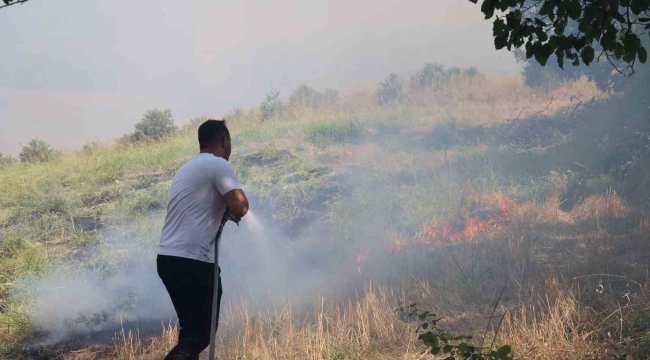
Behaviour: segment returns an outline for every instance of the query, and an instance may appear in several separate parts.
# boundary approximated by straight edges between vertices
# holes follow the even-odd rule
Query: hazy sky
[[[30,138],[40,137],[61,149],[70,149],[92,140],[110,139],[130,131],[146,110],[155,107],[170,107],[179,123],[201,114],[220,116],[237,107],[247,108],[258,105],[266,92],[277,88],[285,98],[291,90],[304,81],[318,88],[331,87],[342,90],[359,81],[379,81],[392,71],[409,75],[426,62],[435,61],[448,66],[476,66],[488,73],[515,74],[519,71],[512,56],[506,51],[494,51],[491,33],[491,22],[483,20],[479,7],[466,0],[276,0],[175,1],[155,0],[119,1],[93,0],[32,0],[27,3],[0,10],[0,152],[17,153]]]

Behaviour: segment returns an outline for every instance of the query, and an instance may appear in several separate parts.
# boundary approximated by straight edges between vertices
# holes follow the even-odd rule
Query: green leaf
[[[638,53],[639,61],[643,64],[645,64],[647,60],[647,52],[645,48],[644,47],[640,47],[637,52]]]
[[[493,0],[484,0],[484,1],[481,7],[481,11],[485,14],[485,19],[489,19],[493,17],[495,9],[495,4]]]
[[[529,59],[534,55],[533,50],[533,46],[531,42],[527,42],[525,46],[526,50],[526,58]]]
[[[511,347],[508,345],[504,345],[497,350],[497,354],[503,355],[507,355],[511,353]]]
[[[581,55],[581,57],[583,61],[586,65],[589,65],[593,60],[595,56],[595,52],[592,46],[587,46],[582,50]]]
[[[639,15],[642,12],[648,9],[648,5],[647,0],[632,0],[631,3],[630,7],[635,15]]]
[[[582,7],[579,0],[571,0],[567,5],[568,9],[568,13],[571,18],[571,19],[575,20],[579,19],[582,14]]]
[[[614,50],[614,57],[618,60],[620,60],[622,57],[625,51],[625,50],[622,44],[618,43],[617,43]]]
[[[630,63],[630,62],[634,61],[634,60],[636,56],[636,52],[634,52],[626,51],[623,56],[623,61]]]
[[[564,18],[559,18],[554,24],[554,33],[557,35],[562,35],[564,32],[567,24],[567,20]]]
[[[444,333],[440,335],[440,339],[445,342],[447,342],[455,339],[455,338],[452,334],[446,333]]]
[[[555,6],[555,4],[551,1],[545,1],[539,12],[540,15],[545,16],[543,15],[547,15],[550,17],[551,14],[552,16]]]

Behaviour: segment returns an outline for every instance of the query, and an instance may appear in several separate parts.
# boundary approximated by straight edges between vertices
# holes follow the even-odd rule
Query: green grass
[[[308,125],[306,132],[306,140],[311,143],[319,147],[326,147],[334,144],[348,142],[357,138],[362,134],[363,130],[362,126],[358,121],[350,120],[346,120],[341,122],[317,122]]]

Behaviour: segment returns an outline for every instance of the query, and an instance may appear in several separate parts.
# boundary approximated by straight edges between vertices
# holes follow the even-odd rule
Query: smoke
[[[162,226],[162,217],[150,216],[144,224],[112,225],[100,235],[100,245],[89,246],[76,255],[52,264],[45,275],[26,274],[14,282],[13,295],[25,301],[29,307],[32,323],[41,335],[30,346],[50,345],[88,334],[94,335],[92,342],[110,341],[110,336],[121,329],[137,329],[143,335],[159,332],[164,324],[176,322],[176,315],[166,290],[157,274],[155,258],[157,251],[159,230]],[[224,230],[220,248],[220,263],[224,293],[222,310],[228,303],[237,302],[244,298],[251,310],[261,310],[290,301],[294,304],[311,301],[320,287],[338,280],[338,275],[332,273],[334,262],[327,262],[330,266],[320,268],[309,261],[309,257],[323,257],[323,253],[314,254],[318,246],[306,252],[292,243],[284,230],[274,225],[269,214],[248,213],[239,227],[229,222]]]

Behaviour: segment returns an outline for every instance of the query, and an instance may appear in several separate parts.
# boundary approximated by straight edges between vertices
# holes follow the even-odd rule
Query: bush
[[[332,104],[337,101],[339,96],[338,91],[331,89],[326,89],[322,92],[318,91],[306,84],[302,84],[297,88],[295,89],[289,97],[287,106],[290,108],[307,108],[316,109],[322,106]]]
[[[480,73],[479,69],[473,66],[465,69],[464,68],[464,72],[468,77],[473,78],[479,75]]]
[[[236,108],[232,110],[225,116],[226,119],[239,118],[240,118],[246,115],[245,110],[240,108]]]
[[[2,154],[0,151],[0,169],[3,169],[12,165],[15,163],[15,158],[13,157],[14,156]]]
[[[438,90],[446,87],[451,79],[455,76],[465,75],[470,78],[474,78],[480,74],[480,71],[475,67],[471,67],[463,69],[456,67],[452,67],[446,70],[444,66],[434,63],[426,63],[423,68],[419,69],[411,78],[410,87],[415,90],[430,89]]]
[[[272,91],[266,95],[265,99],[260,106],[260,109],[262,116],[261,120],[264,121],[281,117],[284,111],[284,107],[279,97],[280,95],[279,91]]]
[[[157,141],[175,132],[176,128],[172,114],[171,109],[159,110],[161,109],[153,109],[146,112],[140,122],[135,125],[135,131],[133,135],[133,141],[145,141],[150,140]]]
[[[101,143],[98,141],[92,141],[83,145],[81,150],[83,154],[90,155],[94,153],[101,147]]]
[[[377,94],[377,100],[379,105],[384,105],[395,102],[403,102],[406,100],[406,96],[403,90],[403,82],[401,78],[395,73],[391,73],[382,83],[381,81]]]
[[[339,93],[336,89],[327,88],[323,91],[322,96],[322,102],[329,105],[334,103],[338,101],[339,97]]]
[[[198,127],[206,121],[210,119],[208,116],[204,115],[202,116],[194,117],[186,123],[182,125],[181,131],[184,133],[193,133],[198,131]]]
[[[55,153],[51,146],[43,140],[39,139],[31,139],[27,145],[23,147],[19,155],[21,162],[27,163],[36,162],[46,162],[54,159]]]
[[[306,140],[313,144],[320,147],[325,147],[332,144],[346,142],[351,140],[360,135],[361,131],[361,125],[356,121],[348,120],[341,122],[320,122],[311,124],[307,131]]]
[[[514,356],[509,345],[504,345],[492,351],[491,345],[489,349],[485,349],[471,345],[468,341],[472,340],[472,336],[461,335],[457,335],[447,332],[440,328],[439,323],[442,319],[435,314],[428,311],[421,311],[417,309],[416,304],[412,304],[408,306],[399,308],[398,311],[405,315],[409,319],[415,319],[419,322],[416,332],[418,335],[418,340],[422,341],[430,354],[444,356],[445,360],[463,359],[484,360],[513,360]]]
[[[322,94],[310,86],[303,83],[299,87],[295,89],[289,97],[288,102],[288,107],[293,108],[310,108],[314,109],[318,108],[321,102],[322,98]]]

